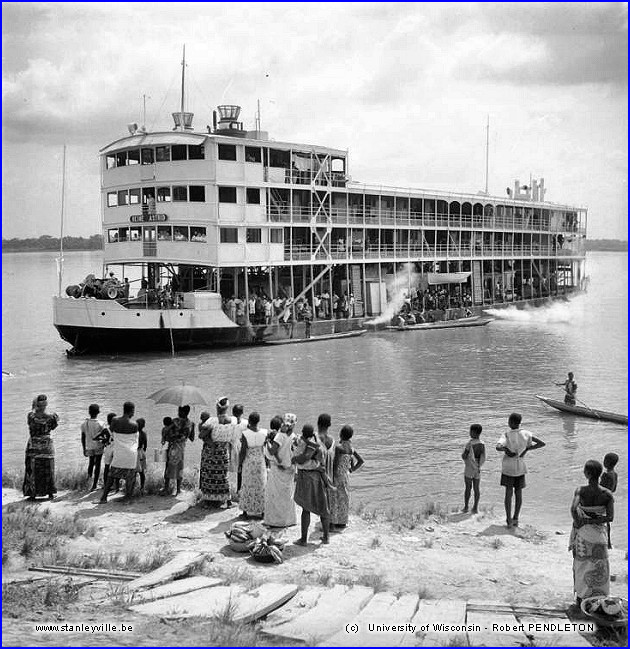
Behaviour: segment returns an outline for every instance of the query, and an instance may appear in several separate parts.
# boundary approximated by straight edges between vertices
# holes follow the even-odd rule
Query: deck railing
[[[417,228],[435,228],[489,231],[516,231],[576,234],[580,236],[585,235],[585,228],[569,227],[551,229],[551,221],[546,218],[533,218],[514,216],[449,215],[402,211],[398,210],[372,208],[368,207],[364,209],[358,206],[341,207],[337,206],[322,208],[318,206],[290,206],[286,204],[269,204],[267,208],[268,221],[282,223],[306,224],[315,221],[319,223],[329,223],[343,225],[359,225],[365,227],[394,226]]]

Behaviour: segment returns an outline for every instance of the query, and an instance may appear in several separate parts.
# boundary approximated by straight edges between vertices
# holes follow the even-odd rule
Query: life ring
[[[118,295],[118,291],[117,291],[116,287],[111,286],[107,288],[107,297],[110,299],[116,299]]]

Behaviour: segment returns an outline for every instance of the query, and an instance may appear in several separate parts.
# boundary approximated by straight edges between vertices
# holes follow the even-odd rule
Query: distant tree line
[[[586,239],[585,246],[586,250],[599,251],[628,251],[628,241],[613,239]]]
[[[17,238],[7,239],[2,239],[2,252],[25,251],[58,251],[60,247],[60,238],[47,235],[43,235],[37,238],[29,238],[21,239]],[[63,237],[63,246],[64,250],[98,250],[102,249],[103,242],[102,235],[96,234],[88,238],[68,236]]]

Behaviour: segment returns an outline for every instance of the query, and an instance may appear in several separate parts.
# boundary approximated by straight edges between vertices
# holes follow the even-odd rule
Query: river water
[[[300,424],[315,421],[319,412],[330,412],[335,434],[345,422],[355,426],[354,444],[367,463],[352,479],[354,498],[377,507],[414,508],[428,501],[457,505],[463,490],[463,464],[460,457],[470,423],[481,422],[489,456],[482,475],[482,504],[493,504],[498,518],[502,519],[502,489],[499,485],[500,455],[493,450],[512,410],[523,413],[523,425],[548,445],[528,456],[528,474],[522,518],[524,523],[542,522],[565,530],[571,525],[568,510],[574,488],[583,483],[582,467],[587,459],[602,459],[605,452],[616,451],[620,456],[614,540],[625,545],[627,533],[627,427],[563,415],[536,400],[535,393],[562,399],[562,390],[552,385],[573,371],[579,386],[578,396],[590,406],[627,413],[627,254],[590,252],[586,261],[591,281],[588,294],[546,308],[509,312],[486,327],[435,331],[369,333],[360,338],[308,344],[187,352],[176,355],[154,354],[69,358],[52,324],[51,297],[58,289],[54,253],[2,254],[3,304],[2,370],[13,376],[3,376],[2,417],[3,467],[21,466],[27,433],[25,419],[34,394],[48,393],[50,405],[62,420],[55,436],[58,467],[83,464],[78,430],[91,402],[100,403],[102,416],[111,410],[120,413],[125,399],[136,402],[136,415],[146,418],[150,449],[158,446],[162,417],[175,414],[175,407],[156,406],[145,397],[161,387],[183,381],[199,386],[213,399],[225,395],[260,413],[266,424],[274,413],[296,412]],[[89,272],[100,273],[101,255],[97,252],[66,252],[64,285],[81,281]],[[187,464],[198,464],[201,446],[197,439],[187,450]]]

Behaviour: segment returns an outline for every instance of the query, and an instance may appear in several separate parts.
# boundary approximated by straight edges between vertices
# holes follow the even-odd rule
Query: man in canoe
[[[565,393],[564,403],[572,406],[576,404],[576,399],[575,395],[578,387],[576,382],[574,380],[574,375],[572,372],[568,372],[568,379],[564,382],[559,383],[555,383],[555,385],[560,387],[564,387]]]

